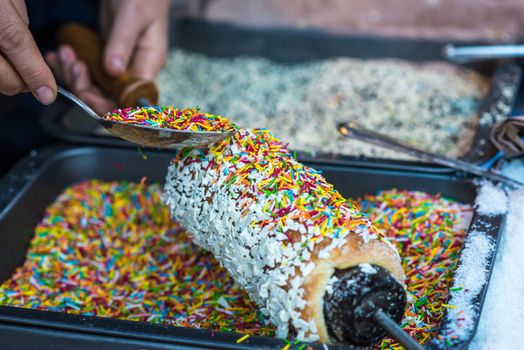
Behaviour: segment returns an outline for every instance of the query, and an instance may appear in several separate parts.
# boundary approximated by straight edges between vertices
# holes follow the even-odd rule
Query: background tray
[[[147,152],[147,161],[137,150],[94,147],[75,148],[63,146],[35,152],[18,164],[0,183],[0,280],[6,280],[23,261],[28,244],[45,209],[66,186],[90,179],[139,181],[145,175],[150,182],[163,182],[167,165],[172,154],[163,152]],[[263,337],[252,337],[240,344],[236,344],[239,334],[215,332],[96,317],[0,306],[0,342],[10,349],[55,349],[59,348],[76,349],[139,349],[226,348],[230,349],[269,348],[282,348],[285,344],[282,340]],[[477,191],[471,180],[447,169],[430,167],[404,162],[374,162],[301,159],[306,163],[324,172],[325,177],[345,196],[352,197],[373,193],[381,189],[395,188],[438,193],[465,203],[473,203]],[[499,216],[488,218],[474,214],[472,228],[483,232],[497,242],[503,217]],[[478,322],[487,286],[487,282],[475,300],[476,311],[474,323]],[[467,337],[452,344],[454,349],[460,349],[467,345],[475,333],[473,329]],[[489,259],[487,268],[491,271],[494,259],[494,253]],[[323,349],[318,343],[314,348]],[[428,345],[429,349],[437,345]],[[329,349],[338,349],[331,345]]]
[[[443,41],[385,37],[357,34],[334,34],[310,29],[306,30],[294,29],[249,29],[228,24],[210,23],[192,20],[174,21],[170,29],[170,45],[214,57],[235,57],[241,55],[261,56],[282,63],[296,63],[336,57],[350,57],[363,59],[396,58],[412,62],[443,61],[442,49],[449,41]],[[514,105],[521,79],[521,67],[508,61],[485,61],[463,66],[476,70],[491,79],[491,87],[481,104],[478,115],[489,114],[504,118]],[[97,123],[83,116],[81,111],[67,104],[66,107],[50,109],[42,117],[42,123],[47,132],[60,139],[70,142],[103,145],[114,145],[131,146],[127,142],[116,139],[101,131]],[[495,154],[496,150],[489,140],[490,125],[479,126],[471,149],[462,158],[471,162],[484,162]],[[451,42],[457,45],[475,44],[477,43]]]

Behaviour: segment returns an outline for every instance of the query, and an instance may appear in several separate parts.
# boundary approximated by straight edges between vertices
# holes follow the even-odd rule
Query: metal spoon
[[[442,165],[468,173],[488,178],[494,181],[501,182],[514,188],[518,188],[524,186],[524,184],[494,171],[490,171],[477,165],[443,156],[429,152],[424,151],[403,143],[380,133],[362,128],[354,123],[343,122],[345,123],[339,123],[337,127],[339,131],[344,137],[357,139],[368,143],[395,150],[432,163]]]
[[[197,131],[177,130],[139,125],[135,125],[109,120],[102,118],[84,102],[70,92],[59,86],[58,93],[77,105],[115,136],[143,146],[167,149],[171,149],[191,147],[196,148],[215,143],[235,134],[235,131],[229,131],[225,132],[217,131]]]

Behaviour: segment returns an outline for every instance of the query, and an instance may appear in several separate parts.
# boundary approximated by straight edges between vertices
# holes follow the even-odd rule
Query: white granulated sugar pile
[[[482,184],[479,191],[475,202],[476,206],[476,210],[481,214],[493,216],[505,213],[507,210],[507,198],[505,194],[502,190],[491,183],[487,182]]]
[[[451,291],[448,303],[454,306],[454,308],[449,308],[446,317],[448,320],[448,327],[444,330],[444,334],[449,332],[460,339],[471,331],[474,326],[474,320],[473,316],[476,310],[472,302],[486,282],[488,277],[487,262],[493,251],[494,247],[494,242],[482,232],[473,231],[469,233],[461,254],[461,262],[456,271],[452,288],[459,290]]]
[[[505,164],[503,168],[503,172],[505,175],[514,179],[521,182],[524,182],[524,160],[518,159]]]
[[[521,349],[524,342],[524,228],[524,189],[519,189],[509,194],[509,210],[505,227],[498,250],[494,268],[477,332],[470,347],[471,350],[483,349],[502,350]],[[524,182],[524,161],[516,160],[503,167],[503,174]]]
[[[376,147],[354,140],[341,139],[336,127],[337,122],[352,121],[371,129],[413,144],[426,150],[454,157],[459,155],[469,148],[477,125],[479,105],[487,91],[489,83],[486,79],[473,71],[461,69],[447,63],[429,63],[417,65],[397,60],[365,60],[342,58],[315,61],[298,64],[282,64],[258,57],[214,58],[175,49],[169,55],[168,63],[158,78],[161,104],[183,106],[198,106],[207,112],[223,115],[231,119],[238,125],[245,128],[263,127],[273,131],[278,137],[290,143],[290,149],[304,151],[363,155],[382,158],[406,158],[406,156],[387,149]]]
[[[461,254],[460,263],[455,273],[448,303],[454,307],[448,309],[446,314],[447,326],[442,330],[443,338],[433,338],[432,343],[441,347],[446,347],[447,342],[456,338],[461,340],[470,335],[477,322],[476,314],[478,310],[475,304],[480,292],[488,281],[489,271],[487,264],[492,257],[495,249],[496,243],[493,239],[485,234],[485,230],[489,229],[491,223],[480,219],[466,238]],[[488,216],[502,215],[506,213],[508,200],[504,190],[487,181],[480,184],[475,204],[477,213]]]

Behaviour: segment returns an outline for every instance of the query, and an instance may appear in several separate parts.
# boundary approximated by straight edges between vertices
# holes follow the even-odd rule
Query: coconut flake
[[[370,274],[374,274],[378,272],[377,271],[371,264],[367,263],[361,263],[363,264],[359,264],[359,268],[360,267],[362,272]]]

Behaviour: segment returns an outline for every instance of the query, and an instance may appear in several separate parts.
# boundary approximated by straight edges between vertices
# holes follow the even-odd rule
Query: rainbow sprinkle
[[[471,207],[448,200],[436,195],[431,195],[426,193],[391,190],[380,192],[375,196],[366,196],[360,202],[361,210],[369,215],[372,220],[386,235],[399,251],[405,273],[409,305],[401,325],[409,334],[423,344],[436,334],[446,308],[454,306],[446,304],[460,252],[465,239],[468,220],[467,216],[472,213]],[[390,339],[384,339],[379,348],[404,349],[400,345]]]
[[[19,267],[11,278],[0,286],[0,304],[77,314],[92,315],[220,331],[241,332],[238,343],[246,341],[250,335],[274,336],[274,327],[265,324],[256,306],[211,255],[192,244],[183,228],[170,220],[168,210],[162,203],[159,186],[121,182],[103,182],[93,180],[67,188],[46,211],[45,216],[37,227],[23,266]],[[392,190],[365,197],[355,202],[399,249],[407,278],[410,306],[405,315],[402,327],[424,344],[436,333],[446,307],[454,307],[446,304],[453,274],[466,232],[461,225],[471,208],[437,196],[419,192],[403,192]],[[384,339],[377,348],[401,348],[390,339]]]
[[[300,229],[318,229],[318,234],[310,235],[313,241],[323,236],[336,236],[340,233],[363,232],[380,240],[383,235],[348,201],[323,177],[322,172],[314,169],[295,160],[294,156],[283,142],[267,129],[241,129],[233,136],[210,147],[208,152],[211,156],[198,149],[184,149],[179,151],[173,161],[177,167],[173,171],[181,171],[194,163],[204,163],[203,167],[228,176],[225,178],[226,187],[236,187],[227,193],[241,204],[241,209],[246,215],[250,207],[257,204],[257,198],[264,196],[270,199],[261,210],[272,218],[262,221],[252,221],[250,225],[262,228],[286,227],[286,222],[293,221],[301,226],[293,236],[282,230],[287,237],[287,242],[292,244],[301,239],[302,234]],[[261,178],[254,178],[255,174],[261,174]],[[241,191],[240,196],[235,191]],[[241,150],[236,152],[232,149]]]
[[[70,187],[48,208],[43,219],[37,227],[23,266],[17,269],[13,276],[0,287],[0,304],[70,313],[108,317],[222,331],[235,331],[247,334],[272,334],[271,327],[265,326],[256,306],[237,286],[211,255],[192,244],[185,231],[169,218],[169,214],[160,197],[160,186],[120,182],[105,183],[94,180]]]
[[[179,109],[172,106],[148,106],[146,107],[137,107],[121,109],[117,109],[111,112],[101,116],[105,119],[135,125],[148,126],[158,128],[192,131],[233,131],[237,127],[229,120],[220,116],[201,112],[199,108],[191,108]]]

